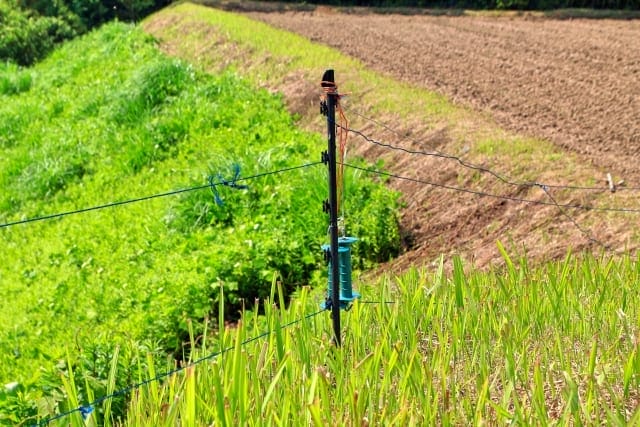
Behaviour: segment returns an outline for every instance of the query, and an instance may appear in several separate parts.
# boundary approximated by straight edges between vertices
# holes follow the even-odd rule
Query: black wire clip
[[[329,156],[328,152],[326,150],[321,153],[321,159],[322,163],[326,165],[328,164],[330,159]]]
[[[324,213],[329,213],[330,211],[330,203],[328,199],[323,200],[322,209]]]
[[[330,248],[323,248],[323,256],[326,263],[329,263],[331,260],[331,252]]]
[[[324,116],[327,116],[328,114],[328,106],[326,101],[325,100],[321,100],[323,101],[320,101],[320,114]]]

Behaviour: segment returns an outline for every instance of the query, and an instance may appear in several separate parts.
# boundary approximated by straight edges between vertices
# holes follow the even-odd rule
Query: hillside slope
[[[135,26],[113,22],[58,49],[44,61],[29,69],[0,64],[0,219],[0,314],[0,386],[0,422],[12,426],[37,415],[57,413],[66,397],[62,382],[75,374],[80,399],[88,399],[88,393],[104,394],[108,387],[123,386],[139,376],[151,359],[161,367],[189,356],[189,335],[236,320],[242,310],[269,296],[277,280],[285,300],[300,287],[325,283],[322,244],[326,242],[327,218],[321,207],[327,193],[326,169],[318,157],[326,145],[322,138],[299,130],[279,97],[257,88],[230,72],[209,75],[196,70],[189,63],[161,54],[152,38]],[[354,262],[361,266],[387,259],[398,251],[397,195],[353,169],[345,172],[351,197],[344,204],[354,211],[349,224],[363,241],[354,252]],[[122,408],[122,398],[111,408],[118,417]]]
[[[421,76],[434,75],[418,66],[422,61],[420,50],[451,39],[435,31],[432,44],[410,44],[419,32],[430,31],[412,24],[411,17],[346,16],[324,7],[313,13],[261,14],[249,13],[250,18],[185,3],[165,10],[145,21],[144,28],[159,39],[165,52],[189,59],[208,70],[234,69],[271,90],[283,93],[291,110],[300,115],[300,124],[319,133],[325,130],[317,113],[317,82],[326,67],[336,68],[339,86],[350,95],[344,101],[351,128],[361,131],[366,138],[353,132],[349,145],[350,153],[383,160],[390,171],[407,179],[392,178],[389,184],[403,192],[406,206],[403,212],[404,239],[407,251],[393,266],[400,268],[409,264],[430,262],[440,254],[462,254],[482,267],[500,259],[495,240],[504,240],[512,253],[521,253],[538,260],[560,258],[569,250],[617,253],[638,248],[638,204],[634,202],[636,190],[607,191],[606,174],[612,172],[616,183],[622,175],[630,188],[636,186],[637,175],[632,171],[633,160],[620,162],[621,169],[608,169],[633,148],[635,127],[616,126],[624,134],[622,151],[610,157],[588,157],[578,142],[575,151],[532,136],[522,136],[501,128],[489,114],[454,105],[450,101],[427,90]],[[470,68],[463,65],[474,61],[469,52],[452,50],[449,57],[457,66],[437,65],[443,76]],[[511,79],[494,72],[487,76],[495,79],[494,93],[510,92],[501,86]],[[255,18],[304,34],[312,40],[259,23]],[[492,19],[465,18],[470,24],[492,28]],[[527,119],[513,129],[534,130],[537,122]],[[549,102],[536,92],[516,99]],[[469,81],[458,89],[469,96],[477,93]],[[327,48],[324,42],[356,55],[358,60]],[[615,126],[604,116],[598,118],[595,127]],[[483,102],[501,106],[499,100],[483,94]],[[393,150],[370,142],[373,140],[406,150]],[[447,22],[458,23],[452,18],[439,22],[445,32]],[[536,111],[553,113],[541,106],[531,105]],[[476,78],[470,71],[455,78]],[[635,89],[631,89],[629,100],[635,106]],[[456,86],[454,77],[441,84]],[[387,30],[378,29],[376,22],[385,23]],[[610,149],[593,145],[597,153]],[[624,60],[634,67],[632,58],[624,55]],[[620,104],[627,117],[632,111]],[[585,132],[573,124],[570,129]],[[566,126],[558,122],[555,127],[562,129]],[[631,88],[638,82],[630,80]]]

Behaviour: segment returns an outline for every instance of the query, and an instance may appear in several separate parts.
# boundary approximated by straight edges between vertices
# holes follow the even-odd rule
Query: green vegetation
[[[31,65],[46,56],[57,44],[75,37],[106,22],[116,19],[128,21],[137,21],[150,12],[170,3],[170,0],[32,0],[0,0],[0,61],[8,61],[23,65]]]
[[[36,12],[30,9],[22,10],[14,0],[0,0],[0,61],[11,61],[23,65],[30,65],[41,58],[52,49],[55,44],[74,37],[77,33],[67,20],[61,17],[53,16],[41,16]]]
[[[0,268],[0,383],[10,387],[0,390],[0,422],[11,425],[37,415],[53,414],[64,408],[65,392],[59,379],[74,376],[81,401],[132,382],[153,365],[165,366],[167,354],[179,360],[190,356],[189,329],[199,336],[223,306],[226,321],[236,319],[242,308],[268,296],[275,277],[283,289],[283,303],[300,286],[324,282],[321,244],[325,242],[327,219],[320,208],[326,195],[326,168],[318,164],[275,174],[264,174],[318,161],[325,146],[324,138],[298,131],[278,96],[256,90],[229,71],[214,77],[198,72],[187,63],[164,56],[156,48],[154,40],[133,26],[112,23],[53,52],[46,60],[31,69],[7,65],[0,69],[0,188],[0,224],[195,186],[202,188],[177,195],[62,218],[2,228],[0,238],[5,262]],[[365,265],[385,260],[398,251],[397,195],[347,169],[349,226],[368,246],[356,254],[356,264]],[[117,399],[109,410],[118,417],[124,411],[124,399]],[[237,173],[239,189],[221,182],[232,183]],[[218,186],[208,188],[208,176]]]
[[[547,175],[557,177],[570,176],[574,179],[590,179],[591,175],[579,169],[583,166],[576,157],[561,151],[550,142],[509,133],[478,113],[456,106],[443,96],[408,83],[403,83],[370,70],[359,61],[325,45],[314,43],[306,38],[270,26],[242,15],[188,3],[184,3],[160,11],[143,22],[143,26],[171,49],[172,54],[215,73],[227,69],[232,69],[257,85],[266,85],[273,90],[284,91],[293,86],[295,81],[317,82],[328,63],[334,68],[340,91],[348,94],[345,103],[355,114],[348,113],[351,128],[361,129],[371,124],[360,118],[357,113],[376,118],[383,117],[389,122],[407,123],[406,133],[412,131],[410,123],[428,124],[432,130],[444,130],[443,139],[448,142],[438,149],[448,153],[465,153],[465,160],[475,164],[482,164],[517,179],[524,180]],[[321,124],[317,108],[298,112],[302,115],[301,125],[317,129]],[[514,150],[519,153],[526,151],[529,161],[525,163],[514,157]],[[460,171],[459,179],[468,179],[473,172]],[[353,145],[361,144],[362,139],[354,135]],[[548,158],[558,156],[560,161],[549,163]],[[421,139],[419,134],[411,136]]]
[[[638,389],[640,385],[638,259],[573,258],[539,267],[512,261],[501,246],[505,265],[487,272],[474,271],[457,258],[437,266],[435,271],[415,271],[372,284],[355,281],[365,301],[391,301],[395,304],[357,304],[343,316],[344,340],[341,350],[330,345],[330,317],[317,311],[325,282],[319,245],[325,241],[326,218],[319,209],[327,191],[322,165],[243,179],[316,161],[325,139],[296,129],[280,98],[237,78],[233,68],[253,63],[244,71],[252,83],[284,83],[301,69],[319,69],[335,60],[337,71],[382,88],[383,103],[373,106],[401,113],[417,92],[365,70],[358,62],[241,17],[184,6],[171,11],[210,20],[232,43],[220,45],[206,66],[219,66],[219,76],[205,75],[185,62],[160,55],[152,38],[133,27],[115,23],[63,47],[32,69],[5,64],[0,69],[0,215],[0,223],[198,186],[198,190],[83,214],[0,229],[5,262],[0,268],[0,425],[29,424],[88,402],[181,365],[231,347],[227,353],[129,394],[102,401],[91,413],[87,424],[152,425],[271,424],[454,425],[639,424]],[[386,260],[398,251],[397,195],[347,168],[347,228],[361,239],[354,249],[354,263],[360,267]],[[432,94],[410,105],[427,116],[452,121],[463,113]],[[514,151],[549,156],[547,148],[533,141],[506,148],[480,139],[480,155],[503,156]],[[173,29],[183,42],[174,49],[194,55],[204,43],[217,43],[216,33],[205,38]],[[76,411],[53,425],[87,425]]]
[[[390,302],[394,304],[357,304],[343,315],[343,348],[337,349],[330,344],[330,315],[321,314],[282,328],[317,311],[317,301],[304,292],[284,311],[267,302],[264,307],[266,327],[254,313],[248,313],[243,322],[218,337],[203,338],[196,357],[207,356],[222,348],[231,350],[168,378],[163,384],[153,382],[138,389],[129,405],[125,425],[139,426],[212,425],[507,425],[637,425],[640,420],[638,388],[640,384],[640,351],[639,334],[640,298],[635,288],[640,278],[640,260],[625,258],[619,260],[571,257],[540,267],[530,267],[525,260],[513,261],[505,254],[505,267],[487,272],[469,271],[458,257],[442,263],[432,271],[412,270],[394,279],[384,278],[377,284],[360,286],[365,300]],[[58,425],[83,425],[78,412]],[[273,331],[260,339],[244,343],[266,331]]]

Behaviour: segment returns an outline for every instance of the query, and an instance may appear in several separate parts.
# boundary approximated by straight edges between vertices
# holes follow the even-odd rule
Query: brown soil
[[[640,171],[637,167],[640,153],[640,21],[590,20],[565,20],[473,17],[331,14],[319,11],[312,13],[251,13],[252,17],[336,48],[360,60],[373,69],[401,80],[440,92],[455,102],[490,111],[499,123],[509,129],[548,139],[567,150],[586,155],[596,165],[638,182]]]
[[[634,184],[640,183],[640,171],[637,166],[640,157],[640,21],[588,20],[558,20],[527,17],[417,16],[327,13],[324,8],[312,12],[250,13],[251,17],[333,47],[358,59],[372,69],[402,81],[439,92],[457,103],[488,112],[505,129],[549,140],[563,149],[578,154],[587,164]],[[624,225],[613,225],[605,220],[590,220],[587,215],[570,211],[571,219],[556,208],[534,206],[497,199],[488,200],[470,195],[455,195],[455,206],[450,193],[405,182],[396,184],[409,198],[404,214],[404,225],[414,245],[400,260],[400,265],[425,262],[440,253],[462,253],[482,266],[499,257],[494,242],[499,239],[537,259],[562,257],[570,247],[574,250],[626,248],[637,246]],[[429,169],[423,158],[403,163],[401,155],[387,166],[396,171]],[[456,172],[440,168],[438,174],[418,173],[421,179],[438,177],[437,182],[456,183]],[[550,201],[542,190],[533,199]],[[509,196],[527,196],[520,190],[512,190]],[[580,226],[585,220],[591,227]],[[632,216],[626,220],[638,223]],[[380,155],[372,152],[369,157]]]
[[[319,8],[312,12],[246,12],[249,16],[331,46],[357,58],[373,70],[411,84],[439,92],[455,102],[484,112],[463,125],[466,130],[486,127],[487,114],[508,130],[546,139],[580,159],[574,175],[581,180],[572,184],[583,184],[586,176],[600,181],[607,172],[631,186],[640,186],[640,172],[637,168],[640,152],[640,21],[586,20],[555,20],[532,17],[411,16],[340,13],[332,9]],[[385,168],[395,173],[438,184],[498,194],[506,198],[491,198],[394,178],[389,183],[403,193],[406,206],[401,215],[406,252],[389,267],[400,270],[410,265],[429,264],[441,254],[461,254],[482,268],[501,259],[495,241],[501,240],[512,254],[536,260],[557,259],[569,251],[620,252],[638,248],[637,214],[615,215],[516,202],[507,198],[523,198],[534,201],[600,205],[637,207],[632,198],[634,191],[627,197],[601,192],[577,192],[508,186],[490,176],[475,174],[454,162],[432,157],[412,156],[363,143],[355,150],[369,159],[385,158]],[[429,123],[408,113],[408,117],[375,117],[401,131],[399,135],[364,120],[360,129],[382,141],[416,150],[437,149],[463,157],[470,148],[460,144],[460,124]],[[317,115],[318,83],[302,69],[299,74],[286,79],[287,85],[272,89],[284,92],[291,109],[302,116]],[[148,21],[146,30],[160,35],[168,25],[179,29],[176,34],[203,34],[208,39],[197,56],[206,56],[206,51],[225,49],[225,41],[212,26],[208,31],[178,17],[176,22]],[[194,54],[176,52],[166,32],[163,43],[167,51],[189,57]],[[551,164],[548,174],[536,178],[543,182],[557,181]]]

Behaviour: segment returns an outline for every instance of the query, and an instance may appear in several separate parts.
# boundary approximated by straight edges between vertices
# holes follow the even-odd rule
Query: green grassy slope
[[[331,316],[319,315],[281,329],[318,309],[311,299],[302,294],[289,311],[268,310],[267,317],[272,334],[242,345],[266,329],[248,320],[224,335],[224,345],[232,350],[171,377],[162,385],[143,386],[130,405],[125,426],[218,425],[445,425],[637,425],[640,421],[640,347],[639,338],[640,300],[635,289],[640,273],[638,259],[613,260],[571,257],[540,267],[530,267],[525,260],[514,262],[505,255],[506,268],[487,272],[470,271],[457,257],[432,271],[412,270],[398,278],[385,278],[374,284],[362,284],[360,289],[370,303],[384,300],[384,304],[358,304],[343,316],[343,346],[339,350],[331,345]],[[216,347],[216,339],[199,354],[208,356]],[[445,274],[445,267],[452,267],[452,275]]]
[[[268,337],[242,345],[242,341],[261,334],[266,329],[248,319],[237,329],[225,331],[224,345],[235,346],[229,353],[170,378],[163,387],[144,387],[129,406],[127,425],[223,424],[324,425],[624,425],[640,423],[638,386],[640,379],[639,334],[640,303],[634,291],[640,265],[637,259],[595,259],[586,255],[531,268],[526,260],[513,262],[499,245],[505,266],[481,273],[454,258],[435,271],[413,271],[396,278],[385,278],[377,283],[360,283],[360,290],[368,301],[394,300],[395,304],[360,304],[344,316],[344,346],[337,350],[330,345],[330,319],[320,314],[277,333],[279,326],[316,311],[315,301],[305,295],[293,302],[291,310],[269,312],[267,318],[273,332]],[[484,121],[480,129],[464,129],[471,114],[454,108],[441,99],[371,73],[358,63],[332,50],[237,15],[185,4],[162,12],[149,20],[145,26],[164,41],[166,49],[212,70],[231,65],[255,81],[276,88],[288,88],[292,78],[313,79],[312,73],[330,63],[347,84],[344,89],[370,110],[403,115],[409,106],[420,116],[452,124],[455,131],[478,143],[478,149],[497,157],[499,162],[525,153],[532,168],[573,169],[575,160],[567,156],[552,165],[543,160],[559,155],[546,144],[509,135]],[[214,344],[200,354],[205,355],[220,347]]]
[[[276,277],[288,294],[298,287],[318,281],[314,277],[323,266],[321,247],[326,229],[326,217],[320,208],[326,195],[326,173],[321,164],[236,182],[249,188],[237,189],[223,185],[207,188],[208,176],[215,182],[231,181],[238,170],[240,179],[318,161],[325,144],[323,138],[298,131],[278,97],[252,87],[229,72],[213,77],[195,71],[189,64],[160,54],[153,39],[135,27],[114,23],[63,47],[32,69],[17,69],[8,65],[0,70],[0,129],[0,244],[3,250],[0,280],[0,384],[10,385],[0,391],[0,422],[14,424],[28,415],[54,413],[63,397],[59,375],[74,371],[84,399],[89,388],[97,395],[105,393],[111,358],[119,345],[117,385],[129,384],[146,364],[146,353],[157,354],[157,363],[163,366],[166,352],[181,357],[190,324],[197,334],[209,316],[215,316],[222,290],[226,315],[235,318],[244,299],[246,306],[267,295]],[[371,250],[358,256],[362,265],[384,259],[397,250],[398,238],[394,210],[396,196],[377,184],[349,172],[350,206],[362,215],[353,217],[351,227],[369,242]],[[4,227],[7,223],[195,186],[200,190],[60,218]]]

